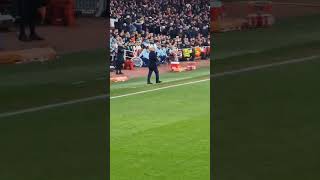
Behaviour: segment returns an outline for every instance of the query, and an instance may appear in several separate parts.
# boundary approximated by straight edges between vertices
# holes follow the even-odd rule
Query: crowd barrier
[[[75,2],[76,8],[75,6],[76,11],[82,13],[80,14],[92,15],[97,16],[97,17],[102,15],[105,10],[106,12],[107,2],[106,0],[76,0]]]
[[[172,52],[171,57],[173,58],[169,61],[182,61],[189,60],[192,58],[192,54],[193,52],[195,53],[194,55],[195,59],[199,59],[210,56],[210,46],[202,46],[200,47],[189,48],[177,49],[177,50]],[[143,66],[143,62],[141,58],[139,56],[142,51],[143,50],[125,50],[124,53],[124,59],[133,62],[134,66],[138,67],[142,67]],[[115,57],[115,54],[113,53],[111,56],[111,61],[112,63]]]

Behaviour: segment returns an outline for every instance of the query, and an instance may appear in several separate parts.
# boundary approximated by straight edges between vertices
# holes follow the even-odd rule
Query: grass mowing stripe
[[[157,180],[182,179],[186,180],[199,179],[209,179],[209,142],[210,130],[209,126],[210,120],[210,97],[210,80],[206,82],[172,88],[151,93],[147,93],[111,101],[110,109],[111,115],[110,120],[111,150],[111,179],[124,180]]]
[[[27,113],[50,109],[58,107],[80,103],[82,103],[97,100],[105,99],[109,96],[107,95],[98,95],[100,96],[96,96],[85,98],[69,101],[64,102],[60,103],[46,105],[32,108],[25,109],[17,111],[5,113],[1,113],[0,116],[0,118],[8,117],[22,114]]]
[[[320,4],[319,3],[311,2],[306,2],[308,3],[302,2],[290,2],[292,3],[284,2],[272,2],[273,5],[287,5],[302,6],[316,7],[320,7]],[[232,3],[233,4],[243,3],[246,4],[249,2],[245,1],[235,1],[231,2],[226,2],[230,4]]]
[[[299,63],[314,60],[320,57],[320,56],[309,56],[311,57],[307,57],[296,59],[290,60],[274,63],[267,64],[263,65],[259,65],[250,67],[244,68],[237,70],[230,71],[219,73],[213,74],[212,76],[216,78],[218,77],[222,77],[223,76],[236,74],[253,71],[263,69],[275,67],[285,65]]]
[[[110,99],[115,99],[129,96],[141,94],[145,94],[145,93],[157,91],[170,88],[182,86],[187,85],[198,83],[205,82],[205,81],[209,81],[211,79],[206,79],[202,80],[195,81],[184,83],[173,85],[171,85],[163,87],[153,89],[142,91],[131,93],[126,94],[117,96],[110,97]]]
[[[8,117],[22,114],[26,113],[35,112],[43,110],[50,109],[58,107],[62,107],[62,106],[75,104],[80,103],[108,98],[110,96],[108,95],[100,95],[96,96],[85,98],[59,103],[46,105],[37,107],[24,109],[22,110],[4,113],[2,113],[0,114],[0,118]],[[159,90],[171,88],[185,85],[198,83],[210,80],[211,79],[206,79],[204,80],[194,81],[186,83],[179,84],[167,86],[159,88],[143,91],[138,91],[140,92],[126,94],[118,96],[110,97],[110,99],[114,99],[123,97],[130,96],[138,94],[141,94],[154,91],[159,91]]]
[[[59,103],[42,106],[37,107],[33,108],[30,108],[18,111],[3,113],[0,114],[0,118],[8,117],[26,113],[39,111],[63,106],[86,102],[96,100],[104,99],[110,96],[106,95],[100,95],[98,96],[90,97]],[[290,60],[277,63],[273,63],[264,65],[254,66],[237,70],[220,73],[213,74],[212,76],[216,78],[219,77],[247,72],[263,69],[275,67],[283,65],[293,64],[296,63],[300,63],[313,60],[319,58],[319,56],[312,56],[308,57]],[[184,83],[173,85],[142,91],[116,96],[110,97],[110,99],[114,99],[135,95],[142,94],[155,91],[182,86],[187,85],[198,83],[199,83],[210,80],[211,79],[203,79],[205,80],[201,80]]]
[[[216,129],[214,138],[215,154],[216,163],[212,165],[215,167],[215,179],[228,180],[234,179],[241,180],[279,180],[288,179],[292,180],[305,179],[319,179],[320,175],[318,169],[319,162],[317,157],[320,147],[318,143],[319,135],[319,112],[318,114],[320,84],[316,83],[319,76],[320,60],[283,66],[266,70],[258,71],[222,78],[214,80],[215,86],[213,93],[215,100],[213,107],[216,113],[213,114]]]

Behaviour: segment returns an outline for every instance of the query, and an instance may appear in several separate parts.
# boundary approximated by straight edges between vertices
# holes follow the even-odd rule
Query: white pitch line
[[[318,3],[313,3],[297,2],[290,3],[282,2],[272,2],[273,5],[288,5],[301,6],[305,6],[316,7],[320,7],[320,4]],[[228,4],[240,4],[238,3],[245,4],[243,3],[247,4],[249,2],[247,1],[238,1],[234,2],[228,2]]]
[[[292,3],[278,2],[273,2],[273,4],[278,5],[287,5],[302,6],[316,7],[320,7],[320,4],[318,3]]]
[[[43,110],[52,109],[52,108],[61,107],[66,105],[70,105],[74,104],[87,102],[97,100],[103,99],[107,99],[108,96],[106,95],[98,95],[100,96],[96,96],[85,98],[74,100],[64,102],[60,103],[53,104],[47,105],[31,108],[29,108],[21,110],[10,112],[4,113],[0,113],[0,118],[8,117],[22,114],[26,113],[35,112]]]
[[[95,79],[98,81],[103,80],[105,80],[108,78],[104,77],[100,77]]]
[[[207,81],[211,80],[209,79],[205,79],[203,80],[194,81],[190,82],[184,83],[173,85],[171,85],[163,87],[153,89],[142,91],[131,93],[126,94],[117,96],[110,97],[110,99],[114,99],[130,96],[134,95],[143,94],[150,92],[159,91],[164,89],[168,89],[170,88],[182,86],[187,85],[194,84]]]
[[[76,81],[78,82],[73,82],[72,85],[78,85],[86,83],[86,81]]]
[[[31,108],[24,109],[22,110],[4,113],[0,113],[0,118],[9,117],[26,113],[35,112],[64,106],[69,105],[97,100],[106,99],[110,96],[105,94],[104,95],[100,95],[91,97],[68,101],[60,103],[53,104],[47,105]],[[290,60],[281,62],[255,66],[241,69],[237,70],[219,73],[213,74],[212,77],[216,78],[223,77],[229,75],[233,75],[242,73],[247,72],[263,69],[280,66],[283,65],[291,64],[304,62],[312,60],[319,58],[319,56],[310,56],[312,57],[307,57],[298,59]],[[110,97],[110,99],[115,99],[140,94],[157,91],[170,88],[178,87],[180,86],[193,84],[203,82],[210,80],[211,79],[203,79],[205,80],[200,80],[191,82],[172,85],[167,86],[143,91],[132,93],[116,96]]]
[[[253,71],[258,70],[265,69],[273,67],[281,66],[283,65],[294,64],[302,62],[310,61],[315,59],[320,58],[320,56],[309,56],[311,57],[307,57],[291,60],[290,60],[279,62],[272,63],[264,65],[259,65],[246,68],[244,68],[237,70],[230,71],[218,73],[212,75],[214,78],[223,77],[223,76],[236,74]]]

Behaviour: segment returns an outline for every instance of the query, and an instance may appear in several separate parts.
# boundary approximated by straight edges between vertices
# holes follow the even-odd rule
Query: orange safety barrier
[[[195,50],[195,57],[197,58],[201,57],[201,48],[200,47],[196,47]]]

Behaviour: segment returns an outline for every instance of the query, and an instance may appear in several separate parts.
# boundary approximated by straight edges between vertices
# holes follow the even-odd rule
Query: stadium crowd
[[[158,56],[167,56],[170,52],[177,49],[188,48],[199,46],[210,46],[210,32],[209,28],[210,16],[210,7],[209,0],[111,0],[110,5],[111,30],[110,31],[111,37],[110,42],[111,50],[116,51],[118,46],[122,46],[126,49],[131,50],[141,50],[140,58],[144,60],[148,54],[148,47],[152,46],[156,49]]]

